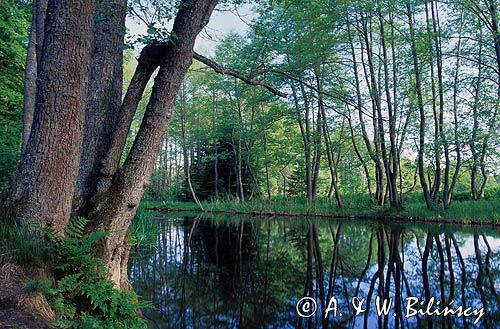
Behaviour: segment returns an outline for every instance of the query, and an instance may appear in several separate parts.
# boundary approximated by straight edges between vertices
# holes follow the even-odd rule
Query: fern
[[[82,238],[84,235],[85,228],[89,221],[85,218],[81,217],[76,217],[69,222],[66,229],[66,236],[70,238]]]
[[[53,246],[55,257],[55,262],[54,266],[55,274],[58,279],[55,284],[55,289],[48,290],[47,296],[51,301],[57,315],[52,327],[60,328],[146,328],[146,323],[138,316],[136,309],[150,305],[137,302],[137,297],[134,293],[120,291],[115,289],[113,283],[106,278],[106,268],[103,261],[93,256],[92,249],[100,240],[106,236],[106,232],[100,231],[86,234],[85,230],[89,220],[79,217],[69,221],[65,236],[61,237],[52,232],[46,232]]]

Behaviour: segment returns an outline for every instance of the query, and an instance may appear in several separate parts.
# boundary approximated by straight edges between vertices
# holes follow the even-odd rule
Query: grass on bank
[[[297,197],[275,197],[270,200],[250,200],[242,202],[228,199],[202,202],[203,210],[210,212],[267,213],[277,213],[285,216],[310,215],[349,217],[387,217],[388,219],[398,217],[416,220],[438,220],[463,223],[480,222],[500,224],[500,190],[491,190],[482,200],[472,200],[463,195],[457,195],[450,208],[446,210],[441,209],[435,210],[428,210],[421,195],[417,193],[406,196],[402,209],[392,209],[388,207],[376,207],[370,204],[368,196],[359,194],[344,196],[344,208],[339,208],[334,198],[321,197],[312,202],[308,202],[305,198]],[[150,209],[179,210],[195,212],[201,210],[195,203],[166,200],[144,200],[143,207]]]

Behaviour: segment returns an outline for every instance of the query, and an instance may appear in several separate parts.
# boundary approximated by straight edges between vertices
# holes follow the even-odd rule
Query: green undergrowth
[[[49,250],[46,241],[33,235],[34,231],[38,233],[39,229],[35,229],[29,232],[25,227],[18,226],[13,223],[0,220],[0,261],[4,261],[22,265],[28,268],[36,268],[46,263],[50,259]]]
[[[440,220],[467,223],[478,221],[499,224],[500,220],[500,195],[495,190],[483,199],[475,200],[459,195],[453,201],[449,209],[428,210],[421,195],[417,193],[412,194],[405,197],[404,204],[401,209],[392,209],[388,207],[377,207],[372,205],[367,195],[344,195],[344,208],[338,208],[335,198],[318,197],[314,202],[308,202],[305,198],[295,197],[275,197],[270,200],[251,200],[240,202],[229,200],[202,202],[203,209],[212,212],[228,212],[257,213],[262,212],[279,213],[283,215],[308,215],[366,217],[401,217],[419,220]],[[164,200],[147,200],[143,202],[143,207],[150,209],[180,210],[187,211],[199,211],[200,209],[195,203]]]
[[[27,232],[22,229],[3,223],[0,232],[2,240],[6,237],[10,239],[8,243],[2,242],[1,247],[5,254],[8,254],[12,261],[24,267],[43,262],[50,268],[54,278],[37,277],[28,282],[24,289],[26,293],[31,294],[40,292],[45,296],[55,313],[55,317],[50,326],[56,328],[147,328],[146,323],[138,314],[137,309],[149,306],[146,302],[139,302],[135,293],[116,289],[111,281],[107,279],[107,270],[102,260],[93,256],[93,246],[106,236],[107,232],[101,231],[85,234],[85,227],[88,221],[82,218],[76,218],[69,223],[64,237],[57,236],[52,231],[44,230],[44,237],[33,238],[33,232]],[[39,246],[40,250],[27,251],[35,245]],[[43,254],[52,256],[43,259]],[[12,247],[15,242],[17,249]],[[27,240],[20,240],[25,236]]]
[[[132,248],[141,248],[141,250],[151,250],[155,248],[157,243],[157,237],[158,229],[157,222],[150,219],[155,217],[155,212],[148,209],[148,201],[142,201],[130,226],[129,230],[129,234]]]

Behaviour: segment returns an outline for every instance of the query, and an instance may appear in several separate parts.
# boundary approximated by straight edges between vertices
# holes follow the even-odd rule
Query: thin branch
[[[291,80],[302,84],[311,90],[315,92],[340,101],[345,104],[358,108],[358,105],[351,99],[347,96],[341,94],[335,91],[332,91],[336,94],[332,94],[331,92],[321,91],[317,88],[311,84],[287,72],[281,71],[274,69],[263,69],[255,71],[256,74],[260,74],[268,72],[277,74],[285,77]],[[373,118],[373,116],[365,111],[368,110],[364,107],[361,107],[361,111],[368,117]],[[387,121],[389,120],[382,118],[378,118],[383,121]],[[346,115],[336,111],[334,111],[344,116]],[[332,108],[330,105],[326,107]]]
[[[273,87],[267,83],[263,81],[250,78],[244,75],[233,69],[225,68],[210,59],[199,54],[193,51],[193,58],[206,65],[212,68],[216,72],[223,75],[229,75],[234,77],[250,85],[257,86],[261,86],[265,88],[272,93],[278,96],[283,98],[287,98],[287,94]]]

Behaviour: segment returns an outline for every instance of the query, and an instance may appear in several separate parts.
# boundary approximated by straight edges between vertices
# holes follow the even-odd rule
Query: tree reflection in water
[[[158,223],[157,247],[153,250],[136,250],[129,264],[131,283],[142,298],[153,302],[154,308],[143,311],[153,328],[412,328],[497,328],[500,323],[499,297],[498,293],[500,274],[500,239],[496,231],[480,233],[465,228],[386,225],[378,223],[256,218],[226,219],[178,218]],[[474,317],[458,317],[422,316],[406,318],[405,299],[412,295],[422,300],[429,300],[432,296],[444,306],[454,301],[453,307],[484,307],[486,313],[477,325],[473,325]],[[296,314],[295,305],[302,296],[311,296],[317,301],[318,309],[314,316],[302,319]],[[377,316],[375,302],[377,296],[392,300],[392,308],[388,315]],[[356,316],[350,302],[354,296],[366,299],[366,312]],[[326,319],[328,302],[334,295],[338,301],[340,316],[334,317],[332,312]]]

